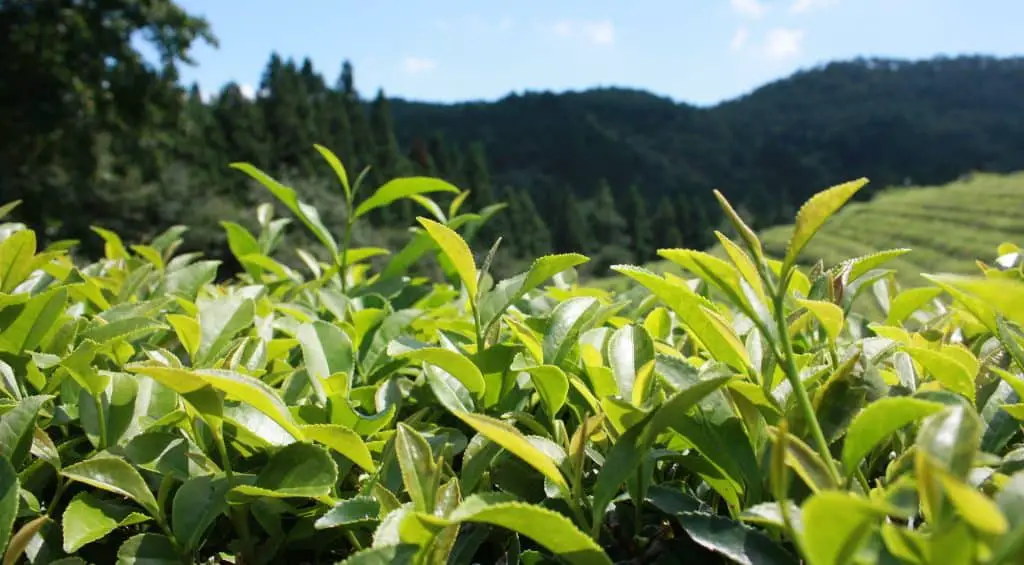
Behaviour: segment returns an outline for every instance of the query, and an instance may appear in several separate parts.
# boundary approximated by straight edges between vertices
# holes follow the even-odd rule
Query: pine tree
[[[370,125],[374,143],[374,153],[373,164],[376,169],[378,181],[382,183],[400,175],[401,158],[393,128],[388,101],[382,89],[379,89],[371,107]]]
[[[348,120],[351,127],[353,143],[353,155],[351,168],[358,175],[365,167],[373,165],[376,145],[374,141],[368,118],[358,92],[355,87],[353,66],[346,60],[343,64],[336,89],[342,93]]]
[[[550,252],[552,245],[552,236],[550,230],[538,211],[528,190],[518,190],[508,199],[517,201],[521,217],[522,224],[513,224],[511,232],[515,234],[523,233],[528,234],[526,242],[522,247],[523,256],[527,258],[534,258]]]
[[[591,207],[591,224],[597,243],[604,245],[616,245],[626,247],[631,243],[627,234],[628,224],[618,210],[611,187],[606,179],[599,180],[598,188]]]
[[[684,244],[683,238],[675,208],[667,196],[663,196],[654,212],[652,220],[653,227],[652,231],[654,238],[655,246],[660,249],[665,248],[681,248]]]
[[[626,201],[625,212],[628,225],[628,232],[631,240],[636,262],[641,263],[650,259],[653,254],[652,227],[645,200],[636,184],[630,186],[629,193]]]
[[[340,158],[350,175],[357,174],[356,166],[355,146],[352,129],[344,97],[340,92],[332,91],[327,94],[327,101],[324,106],[323,115],[326,139],[322,142]],[[354,182],[354,178],[349,180]]]
[[[473,210],[478,211],[496,203],[490,174],[483,145],[478,142],[470,144],[469,153],[464,165],[465,188],[472,191],[468,199]],[[479,235],[481,245],[490,246],[498,237],[509,234],[510,218],[508,209],[504,209],[493,216],[481,229]]]
[[[307,110],[309,103],[305,86],[293,61],[283,61],[275,52],[268,64],[261,82],[261,89],[267,94],[259,100],[268,132],[272,149],[271,160],[278,174],[296,173],[300,175],[311,173],[311,160],[308,149],[313,142],[315,128],[312,117]]]
[[[454,183],[459,175],[455,175],[455,169],[451,152],[444,134],[440,132],[435,132],[430,138],[427,144],[427,150],[436,168],[438,177],[448,181]]]
[[[557,235],[555,239],[555,249],[560,252],[572,252],[589,253],[596,245],[590,227],[584,214],[580,203],[571,189],[567,186],[561,193],[560,211],[564,216],[564,220],[556,225]]]
[[[256,102],[248,99],[237,84],[229,83],[221,91],[212,105],[211,112],[224,143],[225,153],[231,161],[249,162],[258,167],[268,170],[272,169],[271,147],[263,114]],[[244,178],[237,175],[229,175],[221,177],[228,190],[240,194],[250,185]],[[218,163],[213,167],[217,170],[223,168],[223,163]]]

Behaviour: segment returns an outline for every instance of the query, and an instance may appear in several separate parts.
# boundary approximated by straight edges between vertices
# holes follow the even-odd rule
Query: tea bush
[[[782,259],[767,257],[760,241],[716,192],[738,240],[718,234],[729,261],[686,248],[659,252],[688,276],[658,275],[631,265],[614,269],[646,290],[618,295],[579,285],[572,272],[588,258],[575,254],[544,256],[518,276],[494,282],[458,232],[478,229],[485,217],[461,209],[467,193],[434,178],[402,178],[364,196],[331,152],[318,148],[338,176],[346,228],[338,239],[298,194],[246,163],[233,166],[263,184],[291,217],[276,217],[270,203],[258,207],[258,234],[225,221],[226,238],[244,273],[217,284],[218,263],[178,252],[183,232],[178,227],[146,244],[126,245],[116,234],[96,227],[106,255],[90,265],[72,262],[65,242],[38,250],[34,231],[12,221],[0,226],[0,536],[4,563],[445,563],[717,563],[834,565],[852,563],[972,564],[1020,563],[1024,558],[1024,470],[1020,422],[1024,417],[1024,270],[1017,247],[1003,245],[997,262],[974,277],[927,274],[931,286],[901,291],[884,265],[906,250],[878,253],[803,272],[794,261],[823,223],[867,182],[862,179],[827,189],[804,204]],[[351,247],[351,235],[365,213],[407,198],[427,212],[400,251]],[[304,270],[286,266],[278,245],[295,220],[322,248],[298,251]],[[411,265],[436,252],[444,283],[408,275]],[[869,292],[886,305],[884,318],[865,320],[850,309]],[[453,194],[444,209],[430,195]]]

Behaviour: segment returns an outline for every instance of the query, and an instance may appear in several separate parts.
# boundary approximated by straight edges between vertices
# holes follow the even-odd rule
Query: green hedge
[[[929,287],[900,291],[885,264],[905,251],[884,252],[802,272],[793,260],[826,220],[864,185],[864,180],[838,185],[815,196],[800,211],[785,256],[772,259],[719,193],[719,200],[739,237],[722,241],[729,261],[689,249],[661,250],[684,277],[620,265],[614,269],[639,285],[623,295],[579,285],[573,270],[588,258],[574,254],[541,257],[521,275],[495,282],[488,274],[489,257],[475,257],[463,239],[488,217],[461,209],[466,193],[435,178],[397,178],[371,193],[351,184],[342,164],[322,150],[338,175],[347,229],[332,234],[294,191],[244,163],[235,167],[260,181],[291,216],[277,219],[270,204],[258,208],[259,233],[225,222],[230,249],[245,271],[228,282],[217,282],[218,262],[176,252],[184,236],[176,229],[146,244],[128,245],[112,232],[96,228],[106,255],[92,264],[75,263],[63,243],[39,250],[33,230],[14,222],[0,225],[0,543],[5,563],[452,563],[710,563],[785,564],[912,563],[916,564],[1021,563],[1024,558],[1024,482],[1020,419],[1024,417],[1024,278],[1016,247],[1002,246],[998,263],[974,277],[933,275]],[[425,211],[404,249],[352,248],[349,237],[367,211],[409,198]],[[288,267],[277,247],[290,224],[311,234],[321,247],[297,252],[305,269]],[[411,266],[436,253],[443,282],[409,275]],[[866,320],[851,310],[856,300],[879,301],[885,318]],[[429,198],[440,191],[457,194],[446,210]]]

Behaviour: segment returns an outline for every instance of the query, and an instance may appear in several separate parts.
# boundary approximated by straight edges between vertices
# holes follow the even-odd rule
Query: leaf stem
[[[785,299],[785,284],[775,296],[775,313],[782,350],[782,361],[786,376],[790,383],[800,408],[809,427],[819,453],[824,460],[834,480],[838,481],[841,476],[838,471],[812,404],[800,378],[794,359],[794,355],[784,313]]]
[[[348,285],[347,277],[348,255],[349,245],[350,247],[352,233],[355,222],[354,212],[350,197],[347,203],[346,222],[345,231],[342,244],[339,272],[341,277],[341,283],[342,293],[347,295]]]
[[[254,546],[248,522],[248,505],[232,505],[230,509],[230,515],[237,534],[242,540],[242,557],[246,564],[256,563]],[[216,446],[230,489],[235,486],[235,478],[221,430],[215,429],[213,435]]]
[[[93,397],[97,414],[98,425],[99,429],[99,436],[97,448],[101,451],[107,448],[107,425],[106,416],[103,403],[103,394]]]
[[[66,489],[68,484],[68,482],[63,480],[62,476],[58,473],[57,478],[57,485],[53,496],[47,507],[46,514],[47,516],[51,516],[53,511]]]

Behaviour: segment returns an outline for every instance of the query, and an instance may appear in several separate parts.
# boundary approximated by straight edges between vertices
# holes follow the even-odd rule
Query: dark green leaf
[[[329,454],[321,448],[308,443],[294,443],[281,449],[273,455],[257,476],[253,486],[243,485],[235,487],[232,492],[245,496],[262,496],[279,498],[296,497],[319,497],[329,494],[338,477],[338,467]]]
[[[8,462],[16,468],[20,468],[31,448],[37,415],[42,405],[52,397],[48,396],[32,396],[20,400],[14,408],[0,416],[0,455],[6,458]]]
[[[735,563],[746,565],[763,565],[788,564],[796,565],[799,561],[769,537],[763,533],[738,522],[719,516],[703,513],[690,512],[677,515],[677,518],[689,536],[697,543],[728,558]]]
[[[182,561],[178,558],[172,541],[165,536],[151,533],[144,533],[130,538],[121,545],[117,553],[117,565],[181,565]]]
[[[18,513],[20,481],[15,470],[6,457],[0,455],[0,548],[5,548],[12,533],[13,524]]]
[[[231,485],[225,476],[204,475],[189,479],[176,491],[173,502],[172,511],[173,534],[185,550],[191,550],[199,546],[206,531],[222,513],[227,510],[226,493]]]
[[[341,501],[316,520],[315,529],[326,529],[335,527],[369,523],[379,520],[381,508],[379,503],[374,498],[361,496]]]

